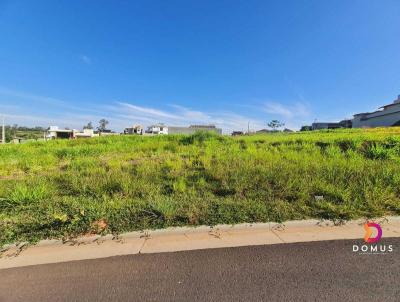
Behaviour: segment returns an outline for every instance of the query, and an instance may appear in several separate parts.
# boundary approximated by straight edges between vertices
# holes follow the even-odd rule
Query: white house
[[[85,138],[89,138],[97,136],[99,136],[99,134],[94,133],[94,129],[85,129],[81,132],[75,129],[61,129],[57,126],[50,126],[48,130],[46,135],[46,139],[66,139]]]
[[[378,111],[363,113],[355,114],[352,123],[352,127],[355,128],[383,127],[400,126],[400,94],[397,99],[393,101],[393,103],[380,107]]]
[[[142,135],[144,131],[144,129],[142,125],[133,125],[132,127],[128,127],[124,129],[124,134],[135,134]]]
[[[74,138],[74,132],[77,130],[69,129],[59,129],[59,127],[57,126],[50,126],[48,130],[46,135],[46,139],[70,139]]]
[[[83,131],[81,132],[74,132],[74,137],[77,138],[91,138],[97,136],[99,136],[99,134],[94,133],[94,130],[92,129],[83,129]]]
[[[153,134],[168,134],[168,127],[166,125],[162,124],[154,124],[156,125],[152,125],[147,128],[146,133]]]

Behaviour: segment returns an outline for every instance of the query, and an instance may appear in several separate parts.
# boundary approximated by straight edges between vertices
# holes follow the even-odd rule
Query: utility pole
[[[2,122],[2,142],[4,145],[6,141],[5,140],[5,119],[3,115]]]
[[[247,135],[250,135],[250,132],[249,127],[250,121],[248,121],[248,130]]]

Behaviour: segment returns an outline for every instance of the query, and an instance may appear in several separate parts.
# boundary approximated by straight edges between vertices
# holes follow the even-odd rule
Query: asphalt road
[[[400,301],[400,238],[385,238],[379,244],[392,244],[394,250],[391,254],[369,255],[361,255],[352,251],[353,243],[362,244],[361,240],[332,241],[261,246],[202,250],[171,253],[134,255],[82,261],[0,270],[0,301],[167,301],[363,301]]]

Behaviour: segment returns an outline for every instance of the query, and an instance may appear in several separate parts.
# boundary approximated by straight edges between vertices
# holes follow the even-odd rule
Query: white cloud
[[[61,120],[59,117],[49,117],[36,115],[22,114],[4,114],[6,124],[19,124],[25,126],[42,126],[44,127],[52,125],[58,125],[68,127],[73,127],[77,124],[78,120],[74,119],[66,119],[64,116]]]
[[[303,102],[294,102],[296,103],[286,105],[282,103],[276,102],[266,102],[260,107],[263,111],[269,114],[268,118],[271,120],[274,119],[278,119],[285,123],[285,127],[291,129],[299,129],[303,125],[310,124],[311,118],[312,113],[307,103]]]
[[[15,105],[4,104],[0,104],[0,109],[3,110],[16,110],[20,109],[20,107]]]
[[[80,55],[80,60],[84,63],[90,65],[92,62],[92,60],[89,56],[85,55]]]
[[[165,108],[161,109],[154,106],[142,106],[129,102],[111,102],[105,106],[98,103],[91,103],[81,102],[81,106],[74,106],[63,100],[24,92],[15,91],[0,87],[0,107],[4,107],[10,124],[40,125],[46,127],[50,125],[54,125],[79,129],[90,121],[95,125],[102,117],[110,121],[110,128],[121,132],[125,127],[139,123],[146,126],[155,123],[161,122],[173,126],[187,126],[193,124],[214,124],[226,133],[236,130],[246,131],[249,126],[251,131],[265,128],[268,121],[279,116],[289,129],[297,129],[303,124],[307,124],[310,113],[307,106],[301,103],[296,103],[290,106],[275,102],[267,102],[258,107],[247,106],[247,110],[240,113],[228,111],[214,111],[206,112],[174,104],[169,105]],[[1,95],[14,99],[23,100],[18,108],[12,108],[8,102],[1,102]],[[52,108],[50,112],[45,110],[40,112],[35,110],[39,108],[44,108],[42,104],[46,104],[46,108]],[[24,106],[28,100],[30,106]]]
[[[234,130],[247,130],[248,126],[253,130],[265,127],[265,123],[262,121],[251,117],[245,116],[230,112],[204,112],[177,105],[169,105],[173,109],[169,111],[156,109],[155,108],[138,106],[124,102],[118,102],[113,106],[107,106],[107,108],[122,118],[129,119],[133,122],[129,123],[143,123],[148,125],[150,123],[162,122],[168,125],[183,126],[193,124],[214,124],[224,130],[224,132],[228,133]]]
[[[180,114],[181,117],[182,115],[185,119],[200,120],[207,120],[211,118],[210,115],[203,112],[199,111],[192,110],[179,105],[169,105],[172,107],[176,109],[177,109]]]
[[[46,104],[46,109],[53,108],[62,108],[65,110],[76,111],[78,112],[87,111],[100,113],[98,109],[94,106],[91,108],[89,103],[86,107],[81,106],[77,106],[71,105],[72,102],[51,97],[34,94],[21,91],[13,90],[0,86],[0,106],[6,108],[6,107],[11,108],[12,106],[16,107],[30,109],[25,107],[28,100],[30,105],[34,105],[31,107],[35,108],[34,104],[40,103],[41,105]],[[19,102],[21,103],[18,107],[14,104],[10,105],[11,102],[17,103]],[[5,101],[2,100],[1,96],[6,97]],[[12,100],[8,99],[12,97]],[[1,104],[6,103],[8,104]]]
[[[305,117],[310,115],[310,111],[308,110],[307,106],[301,103],[296,103],[292,105],[284,105],[280,103],[274,102],[266,102],[263,107],[263,110],[267,113],[276,115],[284,117],[284,118],[291,119],[295,117]]]
[[[179,119],[179,116],[163,111],[152,108],[147,107],[143,107],[127,103],[122,102],[118,102],[119,106],[120,105],[129,111],[129,112],[143,114],[147,116],[150,116],[164,118]]]
[[[277,115],[282,116],[287,118],[291,118],[293,115],[292,111],[285,107],[281,104],[277,103],[266,103],[264,107],[264,111],[268,113]]]
[[[0,87],[0,95],[18,98],[27,100],[26,99],[39,102],[48,104],[53,105],[64,106],[68,103],[59,99],[43,96],[41,96],[29,93],[13,90],[8,89],[4,87]]]

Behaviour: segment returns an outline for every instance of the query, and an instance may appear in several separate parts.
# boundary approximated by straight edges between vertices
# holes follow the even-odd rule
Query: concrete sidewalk
[[[365,232],[363,226],[365,220],[351,221],[338,226],[329,221],[305,220],[303,221],[290,221],[282,224],[274,223],[265,223],[232,225],[221,225],[213,227],[196,227],[170,228],[162,230],[152,230],[122,234],[118,237],[108,236],[99,236],[85,237],[64,243],[59,240],[44,240],[33,246],[21,245],[8,247],[1,253],[0,264],[0,269],[50,263],[54,263],[78,260],[102,258],[120,255],[125,255],[143,253],[153,253],[231,247],[278,244],[300,242],[349,239],[359,239],[362,243]],[[382,226],[383,237],[400,237],[400,216],[377,219],[373,220]]]

